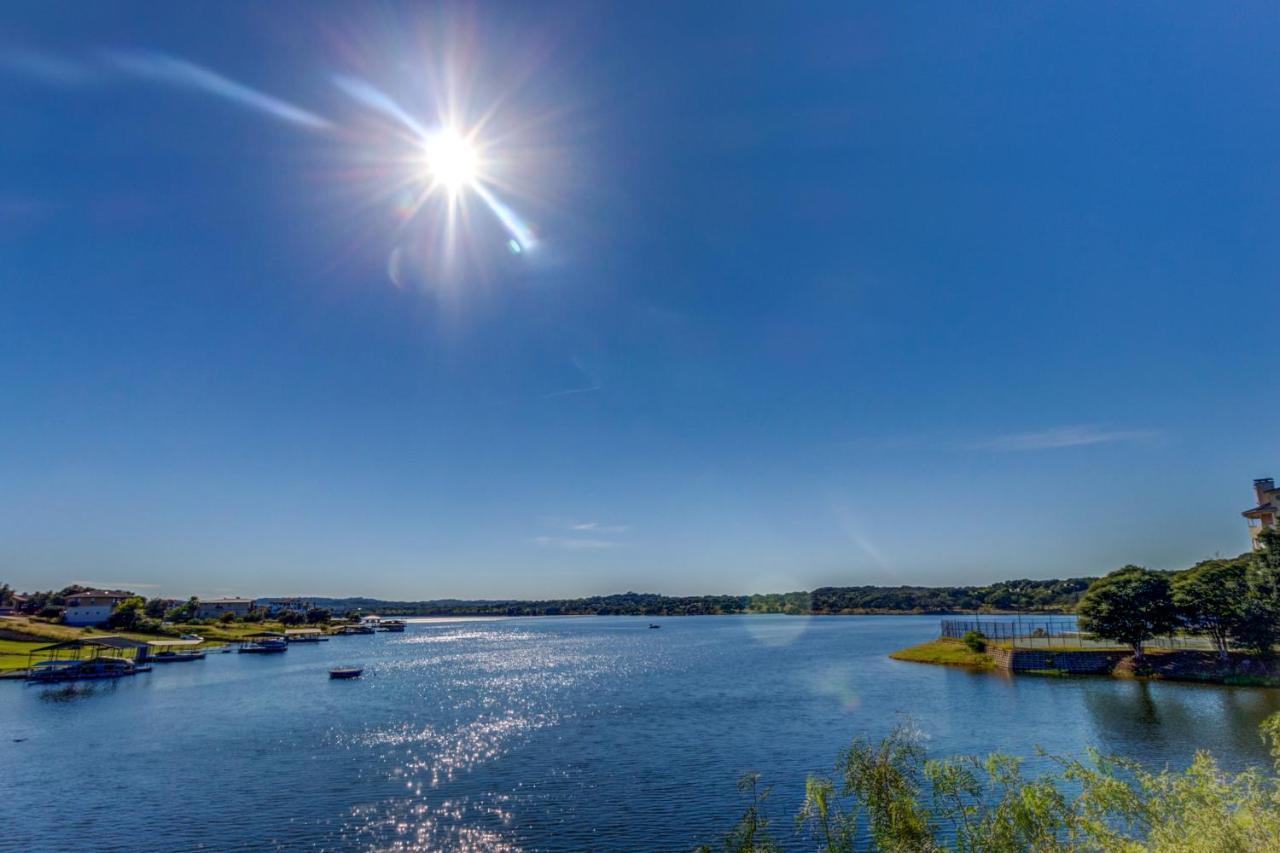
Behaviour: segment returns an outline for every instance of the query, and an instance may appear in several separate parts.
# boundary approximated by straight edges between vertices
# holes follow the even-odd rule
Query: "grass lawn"
[[[198,624],[176,625],[170,634],[160,635],[96,628],[72,627],[24,617],[0,617],[0,630],[18,633],[39,641],[31,643],[18,642],[26,648],[67,640],[84,639],[101,636],[120,636],[144,642],[176,638],[182,633],[194,633],[211,642],[223,643],[238,641],[245,636],[266,631],[282,632],[286,629],[280,622],[268,621],[257,623],[220,623],[212,625]],[[9,662],[9,654],[0,659],[0,669],[4,669]],[[7,644],[15,641],[0,640]],[[0,655],[5,650],[0,645]]]
[[[944,638],[928,642],[892,653],[890,657],[897,660],[968,667],[972,668],[989,669],[995,665],[992,659],[984,653],[971,651],[962,641]]]
[[[7,640],[0,640],[0,672],[4,672],[19,669],[26,669],[29,651],[47,644],[49,642],[26,642]]]

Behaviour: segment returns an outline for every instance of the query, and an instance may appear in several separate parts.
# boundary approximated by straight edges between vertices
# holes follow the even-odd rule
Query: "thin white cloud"
[[[303,108],[240,83],[212,70],[188,61],[162,53],[141,51],[111,51],[104,54],[108,62],[120,71],[158,81],[211,94],[293,124],[320,130],[332,128],[331,122]]]
[[[537,536],[531,542],[541,547],[553,547],[568,550],[589,550],[606,549],[615,547],[619,544],[615,541],[599,539],[551,536]]]
[[[597,384],[594,385],[567,389],[553,392],[543,395],[543,399],[551,399],[565,396],[595,392],[601,390],[601,386]]]
[[[577,522],[569,524],[569,529],[576,531],[591,531],[602,534],[607,533],[624,533],[629,530],[629,526],[625,525],[610,525],[602,524],[592,521],[590,522]]]
[[[1160,434],[1151,430],[1127,430],[1105,429],[1095,426],[1079,425],[1055,427],[1041,430],[1006,434],[987,440],[971,444],[970,449],[1002,451],[1028,451],[1049,450],[1085,446],[1140,442],[1157,438]]]

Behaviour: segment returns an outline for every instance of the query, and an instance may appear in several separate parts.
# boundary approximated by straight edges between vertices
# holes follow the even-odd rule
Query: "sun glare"
[[[427,171],[433,183],[442,187],[453,195],[474,183],[477,177],[477,158],[475,150],[468,140],[450,128],[446,128],[426,138],[424,145]]]

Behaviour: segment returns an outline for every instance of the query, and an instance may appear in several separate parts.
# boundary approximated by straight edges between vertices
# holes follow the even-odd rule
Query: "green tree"
[[[192,596],[187,601],[177,605],[166,611],[163,618],[168,621],[180,623],[190,622],[194,620],[197,612],[199,603],[197,597]]]
[[[136,628],[145,614],[145,599],[139,596],[124,599],[110,614],[107,620],[108,627],[119,630],[130,630]]]
[[[1175,576],[1171,584],[1173,601],[1184,624],[1190,630],[1208,635],[1214,642],[1221,660],[1227,661],[1229,643],[1234,638],[1246,615],[1246,605],[1249,595],[1249,562],[1241,560],[1209,560]]]
[[[293,626],[303,624],[306,620],[306,615],[299,611],[288,609],[283,609],[277,613],[275,618],[283,625],[288,626]]]
[[[1078,608],[1079,621],[1082,629],[1103,637],[1116,640],[1130,646],[1139,662],[1144,662],[1143,644],[1155,636],[1172,632],[1177,626],[1176,611],[1171,597],[1169,579],[1164,575],[1136,566],[1128,565],[1093,582],[1082,598]]]
[[[1249,556],[1248,589],[1246,598],[1242,605],[1242,615],[1236,633],[1239,644],[1265,657],[1270,656],[1276,643],[1280,640],[1280,530],[1270,529],[1263,532],[1258,539],[1263,548]]]
[[[331,612],[326,608],[313,607],[308,610],[306,616],[306,621],[311,624],[326,623],[330,621],[332,617]]]

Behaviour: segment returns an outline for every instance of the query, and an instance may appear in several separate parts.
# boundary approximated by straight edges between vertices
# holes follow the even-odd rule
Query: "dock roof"
[[[119,649],[144,649],[148,647],[148,643],[117,636],[104,636],[83,638],[65,641],[34,649],[33,652],[42,652],[73,648],[96,647],[103,647]]]

